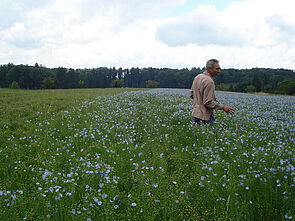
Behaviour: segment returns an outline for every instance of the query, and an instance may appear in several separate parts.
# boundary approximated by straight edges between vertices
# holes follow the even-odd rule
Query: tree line
[[[76,69],[60,67],[56,68],[48,68],[36,63],[34,66],[24,65],[16,65],[9,63],[4,65],[0,65],[0,87],[3,88],[42,89],[59,89],[82,88],[98,88],[119,87],[142,88],[150,87],[171,88],[190,88],[193,80],[195,76],[203,72],[205,68],[180,69],[162,68],[133,68],[129,69],[100,67],[89,69]],[[286,94],[295,94],[295,73],[293,70],[281,69],[259,68],[254,68],[250,69],[223,69],[219,75],[215,79],[216,89],[219,90],[239,92],[260,92]]]

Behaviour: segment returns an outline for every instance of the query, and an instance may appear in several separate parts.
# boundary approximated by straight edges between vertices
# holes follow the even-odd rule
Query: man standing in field
[[[203,123],[209,123],[212,127],[214,123],[214,110],[222,110],[230,114],[234,113],[234,109],[228,106],[223,105],[216,101],[215,96],[215,84],[213,78],[219,74],[220,70],[219,61],[215,59],[209,59],[206,64],[206,70],[204,73],[197,75],[194,79],[190,92],[190,96],[194,101],[192,116],[194,121],[196,124]]]

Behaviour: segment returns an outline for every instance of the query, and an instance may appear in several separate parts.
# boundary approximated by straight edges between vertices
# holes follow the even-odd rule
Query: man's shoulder
[[[207,72],[203,72],[203,73],[197,75],[195,78],[204,80],[210,82],[212,82],[210,81],[214,82],[212,78],[212,76],[211,78]]]
[[[201,73],[195,76],[195,78],[204,78],[205,76],[205,72],[204,72],[202,73]]]

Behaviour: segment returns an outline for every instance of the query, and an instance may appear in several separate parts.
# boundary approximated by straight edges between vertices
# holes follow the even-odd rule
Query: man
[[[190,96],[194,101],[192,116],[195,123],[199,124],[200,123],[209,123],[213,127],[214,119],[214,110],[222,110],[229,114],[234,113],[234,109],[228,106],[223,105],[216,101],[215,96],[215,84],[213,78],[219,74],[220,70],[219,61],[215,59],[209,59],[206,64],[206,70],[204,73],[197,75],[194,79],[190,93]]]

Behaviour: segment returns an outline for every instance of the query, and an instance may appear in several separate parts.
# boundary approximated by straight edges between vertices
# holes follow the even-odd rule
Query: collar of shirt
[[[210,73],[206,71],[203,73],[208,76],[213,80],[214,80]]]

